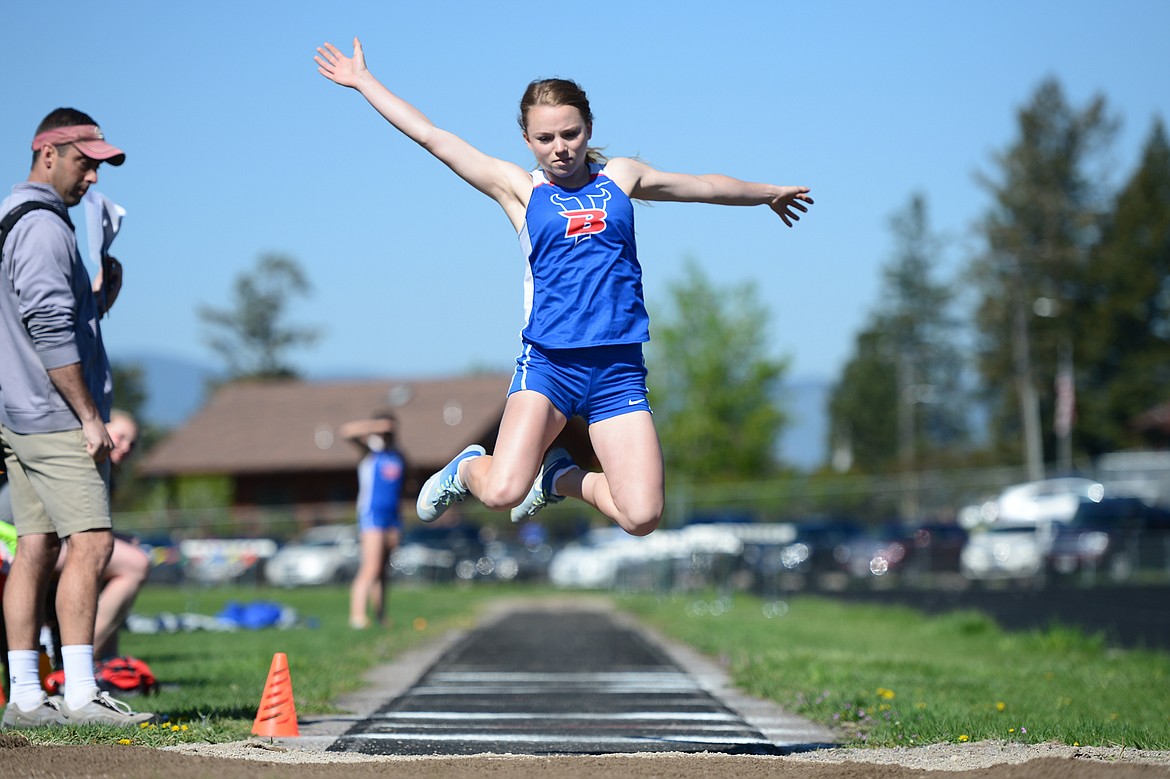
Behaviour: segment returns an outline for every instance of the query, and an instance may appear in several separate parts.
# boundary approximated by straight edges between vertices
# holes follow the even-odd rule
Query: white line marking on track
[[[481,720],[492,721],[501,720],[552,719],[609,721],[613,720],[676,721],[729,721],[740,722],[741,718],[733,714],[716,712],[670,712],[666,711],[644,712],[569,712],[551,713],[515,712],[463,712],[441,711],[428,712],[422,711],[402,711],[380,714],[371,719],[426,720]]]
[[[575,736],[558,736],[551,738],[546,735],[536,735],[517,734],[504,737],[497,733],[486,734],[476,733],[428,733],[378,732],[346,735],[346,739],[391,740],[406,741],[450,741],[516,743],[535,743],[618,744],[635,745],[653,742],[688,743],[703,743],[733,745],[768,744],[767,740],[750,738],[728,738],[716,736],[696,738],[688,738],[676,736],[635,737]]]

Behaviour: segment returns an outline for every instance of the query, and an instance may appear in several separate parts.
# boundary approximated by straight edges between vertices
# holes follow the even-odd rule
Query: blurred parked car
[[[880,577],[893,573],[901,567],[911,550],[911,541],[907,531],[900,526],[891,524],[883,526],[869,532],[859,533],[837,545],[834,551],[834,561],[848,574],[854,578]]]
[[[258,579],[262,563],[276,553],[278,546],[276,540],[265,538],[235,538],[231,539],[210,538],[206,539],[184,539],[179,545],[185,580],[208,584],[254,582]]]
[[[922,524],[912,528],[909,534],[910,552],[908,561],[904,567],[908,573],[958,573],[960,569],[960,558],[962,550],[969,538],[967,530],[957,524],[934,522]]]
[[[504,581],[538,581],[547,579],[548,568],[553,554],[553,548],[548,543],[532,541],[526,542],[496,539],[485,545],[485,555],[491,562],[490,577]]]
[[[765,597],[774,597],[782,590],[803,588],[810,585],[829,586],[831,580],[844,578],[834,553],[839,546],[864,532],[861,524],[849,518],[817,518],[795,522],[761,523],[754,526],[758,531],[741,535],[743,546],[741,569],[738,575],[752,591]]]
[[[1095,480],[1081,477],[1059,477],[1014,485],[1004,489],[990,505],[984,507],[984,518],[990,522],[1035,523],[1067,522],[1075,513],[1082,500],[1099,501],[1104,495],[1104,486]]]
[[[1031,523],[996,522],[982,530],[971,534],[961,551],[960,558],[960,570],[966,578],[974,580],[1007,579],[1028,579],[1036,577],[1042,572],[1045,544],[1041,538],[1043,529],[1048,526]]]
[[[431,581],[472,580],[481,576],[490,576],[494,570],[494,562],[488,556],[478,528],[470,525],[431,526],[413,528],[406,533],[401,544],[392,554],[390,562],[393,574],[398,577]]]
[[[798,522],[794,525],[795,539],[780,550],[780,563],[788,572],[803,573],[824,573],[837,570],[840,563],[838,550],[860,536],[864,535],[864,527],[850,519],[827,519]]]
[[[1064,575],[1079,572],[1101,572],[1114,581],[1126,581],[1139,569],[1159,569],[1170,574],[1170,512],[1133,497],[1104,498],[1099,502],[1084,501],[1068,524],[1058,529],[1047,557],[1049,568],[1053,573]]]
[[[593,529],[580,539],[565,545],[553,556],[548,573],[550,582],[559,587],[592,588],[621,587],[635,589],[676,586],[685,587],[708,586],[721,575],[730,575],[733,561],[739,559],[745,546],[735,525],[699,523],[678,529],[664,528],[644,537],[631,536],[616,526]]]
[[[968,539],[967,531],[957,525],[946,523],[925,523],[911,526],[889,524],[847,540],[836,548],[834,555],[838,564],[853,578],[893,576],[920,576],[934,573],[959,572],[961,551]]]
[[[311,528],[278,550],[267,562],[264,569],[267,581],[273,585],[287,587],[351,581],[357,570],[360,562],[360,544],[356,524],[341,524]]]
[[[625,531],[617,527],[594,528],[578,539],[567,543],[553,555],[549,565],[548,574],[551,583],[559,587],[591,589],[611,587],[615,584],[619,569],[625,561],[639,558],[637,545],[640,539],[629,536]],[[660,530],[646,539],[664,531]]]
[[[1131,451],[1105,453],[1095,460],[1094,473],[1105,487],[1106,494],[1110,496],[1123,496],[1140,498],[1152,505],[1170,505],[1170,451],[1163,450]]]

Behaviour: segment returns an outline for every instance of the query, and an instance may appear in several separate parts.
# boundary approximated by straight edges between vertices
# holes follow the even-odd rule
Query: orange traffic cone
[[[273,737],[299,736],[291,679],[285,653],[277,652],[273,657],[259,709],[251,732],[255,735]]]

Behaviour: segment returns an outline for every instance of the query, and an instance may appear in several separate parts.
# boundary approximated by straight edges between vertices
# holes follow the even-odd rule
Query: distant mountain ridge
[[[208,383],[222,376],[222,372],[198,362],[177,357],[148,353],[130,353],[124,354],[110,353],[111,362],[120,366],[136,366],[142,370],[147,398],[141,413],[146,423],[165,428],[178,426],[191,417],[203,404]]]
[[[830,382],[820,379],[795,379],[786,383],[782,390],[781,402],[789,418],[789,425],[780,441],[780,456],[783,463],[805,470],[812,470],[826,463],[828,452],[828,419],[827,404],[831,386]]]

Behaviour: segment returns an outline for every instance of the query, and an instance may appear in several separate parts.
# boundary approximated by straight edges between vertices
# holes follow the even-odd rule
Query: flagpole
[[[1065,338],[1060,344],[1058,369],[1056,379],[1056,398],[1054,416],[1054,431],[1057,442],[1057,450],[1059,467],[1062,473],[1070,473],[1072,468],[1072,433],[1075,416],[1075,379],[1072,344]]]

